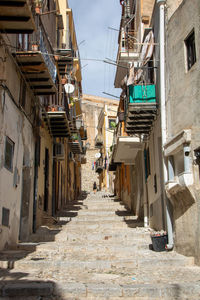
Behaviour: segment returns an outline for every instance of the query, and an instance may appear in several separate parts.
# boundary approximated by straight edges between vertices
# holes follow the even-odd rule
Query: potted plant
[[[36,14],[40,14],[42,6],[42,0],[35,0],[35,10]]]
[[[33,44],[32,42],[32,51],[38,51],[38,45],[35,41]]]
[[[77,142],[78,140],[78,135],[79,134],[75,133],[71,135],[73,136],[71,138],[73,139],[71,140]]]
[[[117,126],[115,121],[111,121],[110,124],[112,130],[114,130]]]

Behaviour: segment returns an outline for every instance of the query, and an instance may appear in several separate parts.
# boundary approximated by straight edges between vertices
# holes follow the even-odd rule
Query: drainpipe
[[[143,175],[143,186],[144,202],[144,226],[146,229],[149,225],[148,210],[148,194],[147,189],[146,178],[145,173],[146,173],[145,169],[145,165],[144,154],[143,155],[142,161]],[[142,153],[144,153],[145,149],[145,147],[144,145]]]
[[[166,182],[167,184],[168,178],[168,172],[165,160],[164,153],[164,146],[166,142],[166,136],[167,138],[166,129],[166,108],[165,103],[166,105],[165,88],[165,8],[166,0],[157,0],[157,5],[159,6],[160,26],[160,96],[161,116],[161,120],[162,142],[163,165],[164,189],[164,193],[166,212],[167,234],[168,232],[168,244],[166,245],[166,249],[168,250],[172,250],[174,245],[173,238],[173,232],[172,219],[170,213],[169,205],[169,201],[166,196],[165,187]]]

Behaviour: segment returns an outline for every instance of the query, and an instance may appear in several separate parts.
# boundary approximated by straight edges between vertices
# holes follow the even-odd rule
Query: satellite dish
[[[101,156],[101,154],[100,153],[96,153],[95,156],[95,158],[100,158]]]
[[[74,85],[73,85],[69,83],[68,83],[64,85],[65,91],[67,94],[72,94],[73,93],[75,89]]]

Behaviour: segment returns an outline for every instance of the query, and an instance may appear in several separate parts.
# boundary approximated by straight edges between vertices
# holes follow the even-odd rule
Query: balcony
[[[87,164],[87,158],[85,157],[81,157],[81,164]]]
[[[113,159],[113,163],[117,163],[134,164],[138,151],[141,151],[142,149],[142,143],[141,143],[139,138],[135,137],[123,136],[119,137],[118,136],[117,142],[114,148],[112,157]]]
[[[103,157],[101,157],[96,161],[95,168],[95,172],[99,174],[103,172],[104,167],[103,162]]]
[[[25,34],[29,34],[31,33],[36,29],[31,9],[28,0],[8,0],[6,1],[0,1],[0,33],[15,34],[21,33]]]
[[[116,89],[121,87],[121,83],[124,78],[127,74],[127,72],[129,68],[129,62],[132,61],[137,61],[139,58],[139,48],[137,43],[136,42],[137,39],[135,33],[132,31],[128,31],[128,32],[124,38],[122,37],[119,45],[117,57],[117,66],[114,85]]]
[[[129,94],[128,101],[126,101],[126,114],[125,129],[128,134],[149,134],[150,132],[157,113],[157,105],[156,100],[155,85],[150,84],[148,85],[141,85],[129,86]]]
[[[69,72],[73,69],[73,57],[74,55],[73,50],[69,49],[58,49],[56,50],[55,51],[55,59],[57,63],[57,67],[60,75],[63,76]]]
[[[87,129],[83,126],[81,126],[79,131],[80,131],[81,140],[87,140]]]
[[[95,139],[95,147],[101,149],[102,148],[104,144],[103,140],[103,136],[101,135],[97,135]]]
[[[81,154],[82,152],[82,144],[80,136],[78,133],[72,133],[69,140],[69,144],[72,152],[75,154]]]
[[[63,138],[65,137],[69,137],[70,135],[70,131],[69,124],[66,113],[65,111],[55,111],[52,109],[51,111],[43,112],[42,115],[43,119],[47,126],[52,137],[56,138],[57,137]]]
[[[55,85],[56,77],[56,70],[55,61],[53,57],[53,50],[51,44],[47,35],[41,22],[40,21],[39,29],[35,34],[30,36],[29,44],[23,49],[22,47],[21,51],[14,52],[13,55],[15,57],[19,67],[30,87],[35,95],[50,95],[55,94],[57,90]]]

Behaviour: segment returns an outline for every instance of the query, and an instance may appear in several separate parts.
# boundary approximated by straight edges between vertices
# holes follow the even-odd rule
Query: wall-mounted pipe
[[[168,240],[168,244],[166,245],[166,249],[168,250],[172,250],[174,246],[173,235],[173,231],[172,218],[170,213],[169,202],[169,201],[166,196],[165,187],[166,182],[167,184],[168,178],[168,171],[164,155],[164,144],[165,146],[167,136],[166,131],[166,107],[165,86],[165,8],[166,0],[157,0],[157,4],[159,7],[159,18],[160,24],[159,22],[160,36],[159,34],[160,40],[160,101],[161,117],[161,121],[162,143],[163,164],[164,190],[165,201],[166,213],[166,220],[167,226]]]

